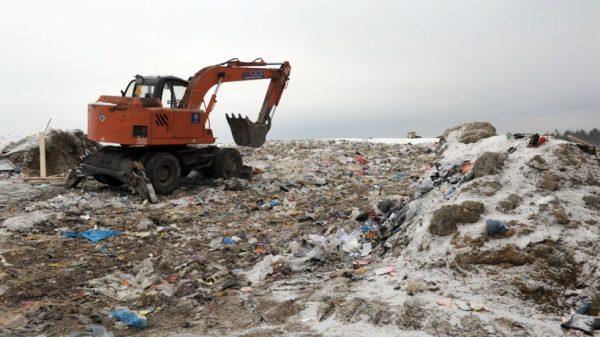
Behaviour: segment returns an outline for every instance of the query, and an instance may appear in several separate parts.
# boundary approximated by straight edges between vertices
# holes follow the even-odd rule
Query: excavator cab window
[[[172,85],[172,81],[166,81],[163,87],[161,101],[164,108],[173,108],[173,98]]]
[[[163,107],[168,108],[178,108],[187,86],[187,83],[175,80],[169,80],[165,82],[163,87],[161,100]]]
[[[175,108],[180,107],[181,101],[185,93],[187,87],[187,83],[183,82],[174,81],[172,89],[173,89],[173,96],[175,101],[173,107]]]
[[[154,89],[155,88],[153,84],[151,85],[143,83],[141,84],[136,83],[134,87],[133,93],[133,97],[151,98],[153,97]]]
[[[154,97],[155,81],[149,81],[138,75],[137,74],[135,80],[130,81],[125,90],[121,91],[122,97],[133,97],[152,98]]]

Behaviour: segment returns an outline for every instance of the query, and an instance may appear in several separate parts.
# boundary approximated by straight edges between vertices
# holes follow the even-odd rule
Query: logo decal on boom
[[[249,72],[244,72],[243,74],[243,78],[244,80],[255,79],[262,79],[265,77],[263,71],[251,71]]]

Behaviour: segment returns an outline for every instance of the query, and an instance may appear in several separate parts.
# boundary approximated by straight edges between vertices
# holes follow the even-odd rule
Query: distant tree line
[[[573,141],[566,136],[572,135],[582,140],[592,144],[600,147],[600,131],[597,127],[587,132],[582,129],[575,131],[568,130],[562,133],[558,130],[555,130],[555,134],[556,134],[558,138],[570,141]]]

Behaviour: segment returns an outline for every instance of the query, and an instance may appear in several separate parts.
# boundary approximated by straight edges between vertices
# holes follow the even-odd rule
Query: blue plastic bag
[[[104,239],[115,236],[116,236],[122,233],[118,230],[106,229],[99,230],[87,230],[83,232],[79,233],[73,232],[66,232],[62,235],[67,238],[84,238],[94,243],[96,243]]]
[[[140,317],[135,313],[130,311],[124,310],[115,310],[111,312],[111,317],[115,318],[129,326],[138,327],[147,327],[147,322],[146,318]]]
[[[501,234],[507,231],[508,231],[509,227],[508,226],[504,221],[491,219],[487,219],[485,220],[486,226],[486,228],[488,235],[492,235]]]

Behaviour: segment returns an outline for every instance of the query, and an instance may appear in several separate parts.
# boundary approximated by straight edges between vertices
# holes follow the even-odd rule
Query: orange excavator
[[[94,141],[116,144],[120,146],[104,146],[98,151],[85,157],[79,165],[71,170],[67,185],[75,188],[84,177],[91,176],[99,182],[113,186],[130,185],[143,197],[157,202],[156,194],[169,194],[177,188],[180,177],[188,175],[191,170],[200,170],[206,175],[217,178],[240,177],[250,169],[243,165],[240,153],[235,148],[223,148],[207,145],[216,142],[210,127],[209,117],[217,101],[217,94],[222,83],[228,82],[271,79],[256,122],[252,122],[246,117],[225,114],[235,142],[238,146],[257,147],[262,146],[271,127],[273,116],[289,79],[291,68],[289,62],[268,63],[259,58],[251,62],[242,62],[237,59],[232,59],[223,63],[201,69],[187,81],[173,76],[136,76],[119,96],[102,96],[94,103],[88,104],[88,138]],[[207,104],[204,97],[213,86],[214,90]]]

